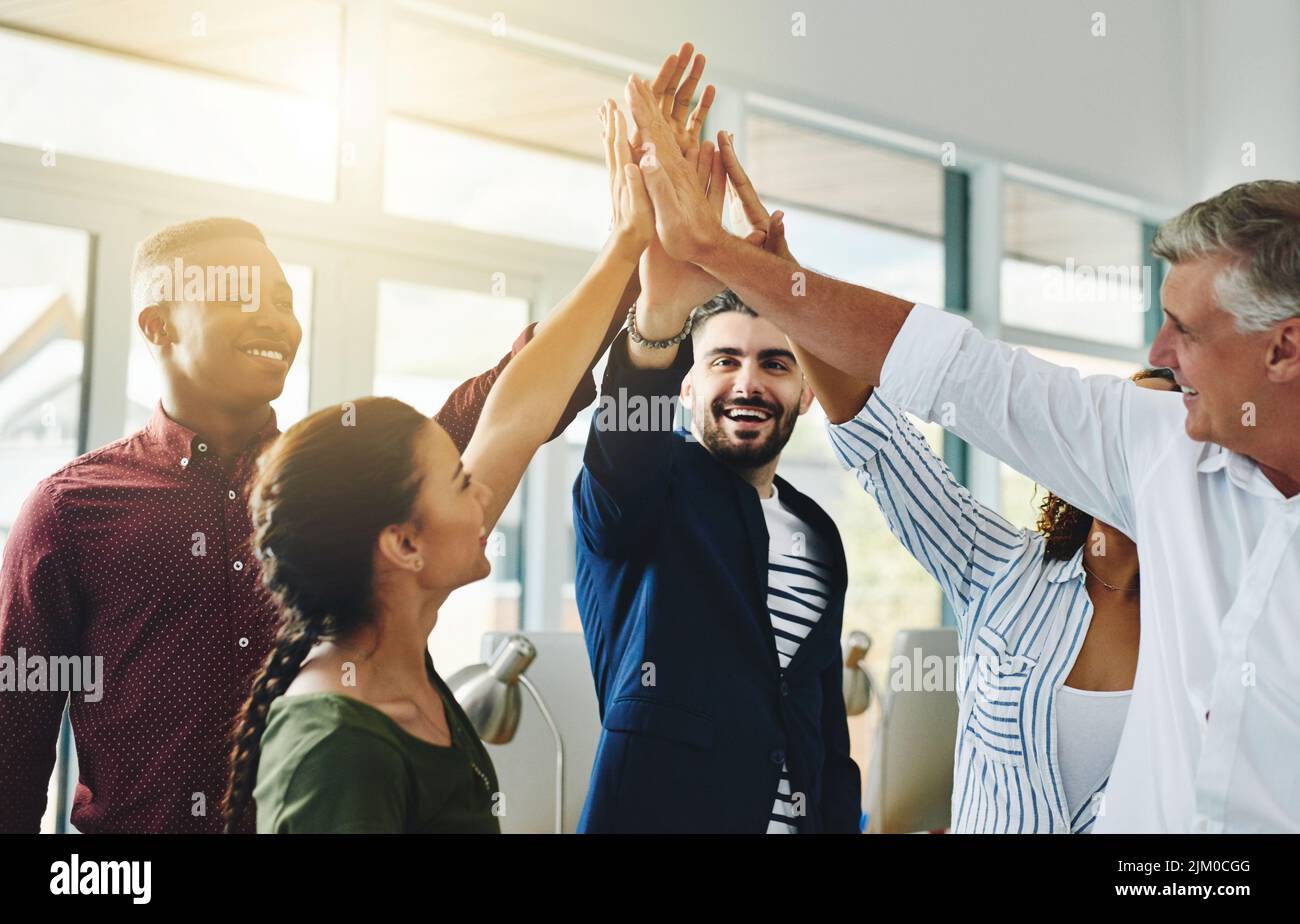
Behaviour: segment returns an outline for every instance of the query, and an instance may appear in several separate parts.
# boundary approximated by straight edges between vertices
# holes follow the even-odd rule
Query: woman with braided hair
[[[394,398],[365,398],[314,414],[289,429],[263,454],[248,498],[264,586],[283,609],[279,633],[235,726],[231,774],[224,807],[227,832],[255,805],[258,832],[498,832],[496,775],[485,749],[432,663],[426,646],[441,604],[454,589],[489,575],[485,543],[536,450],[547,440],[602,340],[653,230],[652,211],[621,114],[609,100],[601,111],[614,215],[607,243],[578,287],[562,302],[497,380],[462,459],[441,426]]]

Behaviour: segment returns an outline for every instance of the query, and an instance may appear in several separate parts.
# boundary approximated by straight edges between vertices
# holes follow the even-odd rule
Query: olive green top
[[[278,697],[269,708],[254,792],[258,833],[500,833],[499,820],[493,811],[499,786],[491,760],[469,721],[429,662],[430,678],[443,699],[452,741],[451,747],[434,745],[411,734],[380,710],[347,695],[326,692]]]

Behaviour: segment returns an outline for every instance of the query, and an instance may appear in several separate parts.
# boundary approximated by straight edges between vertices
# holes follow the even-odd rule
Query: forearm
[[[665,369],[635,367],[630,360],[626,333],[615,340],[609,354],[599,405],[592,422],[580,474],[574,490],[574,522],[580,539],[602,555],[615,555],[660,507],[671,478],[675,445],[681,442],[674,430],[675,398],[685,369],[681,363]]]
[[[528,344],[504,370],[488,398],[479,425],[464,454],[465,465],[492,488],[494,496],[487,521],[492,525],[508,502],[534,453],[549,437],[581,377],[587,373],[593,356],[601,345],[637,265],[607,246],[573,292],[558,305]]]
[[[646,298],[642,298],[637,302],[636,315],[637,332],[642,338],[652,341],[672,339],[682,331],[694,306],[657,304]],[[628,356],[632,366],[639,369],[667,369],[675,364],[681,347],[680,343],[665,347],[650,347],[634,341],[629,337],[627,344]]]
[[[849,421],[861,411],[872,393],[872,386],[831,366],[806,350],[794,341],[786,338],[815,396],[831,423],[840,424]]]
[[[871,386],[879,384],[882,364],[914,303],[808,271],[733,236],[721,235],[713,245],[695,258],[700,266],[737,294],[741,300],[828,364]]]

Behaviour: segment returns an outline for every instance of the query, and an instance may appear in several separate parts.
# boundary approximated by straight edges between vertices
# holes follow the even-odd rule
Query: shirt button
[[[189,458],[181,458],[180,463],[181,467],[184,468],[188,466],[189,462]]]
[[[234,570],[239,571],[243,571],[243,565],[242,561],[236,560],[233,564]]]
[[[247,648],[249,644],[249,639],[246,637],[241,637],[239,640],[239,646],[242,648]]]
[[[770,759],[775,764],[783,764],[785,761],[785,757],[783,751],[778,749],[771,752]]]
[[[236,500],[236,492],[233,490],[228,491],[228,496],[230,500]]]
[[[197,446],[198,451],[205,453],[208,449],[207,444],[201,442]]]

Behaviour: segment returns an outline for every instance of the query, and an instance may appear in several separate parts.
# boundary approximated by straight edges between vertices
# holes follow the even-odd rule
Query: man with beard
[[[580,830],[591,832],[857,832],[860,815],[860,774],[850,757],[839,644],[847,575],[842,544],[833,522],[817,505],[776,474],[781,452],[813,397],[783,333],[726,290],[689,315],[680,302],[658,301],[655,294],[682,288],[658,283],[681,268],[655,267],[653,246],[642,266],[643,296],[611,350],[602,393],[630,405],[640,400],[652,408],[677,394],[690,413],[689,435],[631,415],[597,415],[574,491],[578,598],[603,724]],[[677,352],[689,331],[694,361],[689,367]]]

